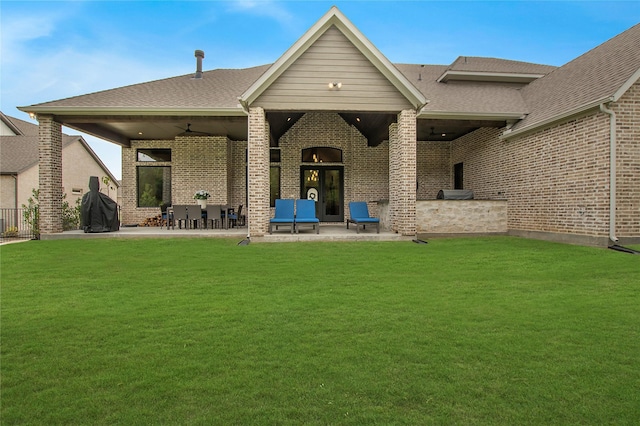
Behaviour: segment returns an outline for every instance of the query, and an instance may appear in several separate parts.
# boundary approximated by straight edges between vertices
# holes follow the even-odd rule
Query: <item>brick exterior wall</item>
[[[377,215],[377,201],[389,198],[389,180],[388,143],[384,142],[375,147],[369,147],[366,139],[356,128],[349,125],[336,113],[324,112],[308,112],[297,121],[285,135],[280,138],[281,162],[281,198],[300,198],[300,169],[303,164],[310,165],[314,163],[302,163],[302,149],[314,147],[329,147],[343,150],[343,163],[322,163],[323,166],[335,165],[344,167],[344,212],[345,218],[349,216],[348,205],[349,201],[367,201],[371,215]]]
[[[389,206],[392,230],[403,235],[416,235],[416,188],[417,176],[416,172],[417,162],[416,123],[416,110],[404,110],[399,113],[397,126],[392,126],[394,130],[390,130],[389,163],[390,202]]]
[[[610,106],[616,113],[617,127],[617,148],[616,157],[617,161],[616,200],[617,204],[616,225],[616,236],[622,241],[629,238],[634,238],[640,242],[640,82],[636,82],[618,101]]]
[[[473,189],[477,199],[509,199],[508,227],[510,231],[527,231],[601,237],[608,235],[608,117],[601,113],[586,116],[553,126],[540,132],[510,140],[499,140],[501,129],[480,129],[453,142],[451,164],[464,162],[464,185],[466,189]]]
[[[231,150],[229,146],[233,143],[223,136],[199,136],[197,137],[178,137],[174,140],[157,140],[131,141],[131,148],[122,148],[122,201],[121,220],[123,224],[134,224],[142,222],[146,218],[155,216],[160,213],[160,209],[152,207],[137,207],[137,168],[149,166],[171,166],[171,188],[173,204],[196,204],[193,195],[197,190],[203,189],[208,191],[211,195],[208,204],[228,204],[232,198],[233,188],[229,180],[229,168],[228,155]],[[171,162],[137,162],[137,150],[145,148],[171,149],[172,155]]]
[[[417,192],[417,200],[431,200],[436,199],[439,190],[452,188],[451,142],[418,142],[417,149],[417,179],[418,183]]]
[[[247,141],[232,141],[229,145],[229,152],[228,156],[229,162],[229,193],[228,195],[229,205],[237,207],[243,204],[243,214],[246,214],[247,202],[247,195],[246,191],[247,183]]]
[[[464,188],[473,189],[477,200],[508,200],[507,226],[515,234],[538,233],[543,237],[551,235],[567,236],[575,241],[607,241],[609,221],[609,115],[595,111],[536,132],[507,140],[499,139],[504,129],[482,128],[451,142],[415,142],[415,111],[404,111],[390,127],[390,141],[370,148],[365,138],[335,112],[307,112],[280,140],[281,162],[272,164],[281,166],[281,198],[300,198],[300,167],[311,163],[302,163],[301,153],[304,148],[329,147],[343,150],[343,163],[335,164],[344,168],[344,216],[348,217],[348,202],[366,200],[372,215],[379,215],[377,201],[389,200],[389,222],[393,231],[412,236],[416,231],[415,199],[434,200],[439,189],[453,188],[453,165],[462,161],[464,168]],[[157,213],[157,209],[136,209],[136,167],[135,154],[137,148],[172,148],[172,187],[174,203],[192,203],[193,191],[206,188],[214,195],[210,203],[246,204],[247,142],[232,142],[223,137],[179,138],[175,141],[134,141],[131,148],[123,150],[123,223],[135,222]],[[618,124],[616,233],[619,237],[640,238],[640,84],[636,83],[618,102],[610,105],[617,115]],[[255,149],[248,154],[251,168],[249,199],[254,208],[247,216],[253,215],[252,235],[264,235],[272,212],[268,207],[269,179],[269,147],[268,126],[263,109],[255,107],[250,113],[250,138]],[[40,132],[50,132],[45,125]]]
[[[62,218],[62,197],[63,193],[62,180],[62,136],[61,125],[53,120],[52,116],[38,116],[39,126],[39,200],[40,230],[41,234],[61,233],[63,229]]]
[[[254,107],[249,110],[248,172],[248,203],[247,216],[249,223],[249,234],[252,236],[262,236],[267,233],[270,214],[269,203],[270,199],[269,194],[269,130],[264,110],[259,107]]]

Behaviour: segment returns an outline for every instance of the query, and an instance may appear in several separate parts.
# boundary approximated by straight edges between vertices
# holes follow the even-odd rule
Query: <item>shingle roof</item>
[[[460,56],[446,69],[453,71],[489,72],[523,74],[546,74],[554,70],[555,66],[544,65],[526,62],[492,58],[468,56]]]
[[[151,110],[156,109],[229,109],[238,108],[238,97],[258,78],[268,69],[270,64],[246,69],[220,69],[203,72],[203,79],[193,79],[191,74],[118,88],[34,105],[35,107],[74,108],[102,108]],[[507,85],[503,86],[478,83],[468,83],[444,84],[435,81],[446,70],[447,66],[433,65],[396,64],[397,69],[431,101],[424,110],[437,111],[496,113],[525,113],[526,108],[516,87]],[[499,65],[501,60],[491,59],[491,63]],[[537,70],[538,65],[532,64]]]
[[[586,104],[611,96],[627,82],[640,67],[640,28],[639,24],[561,67],[557,68],[551,66],[492,58],[460,57],[450,65],[395,64],[398,70],[430,101],[423,109],[423,116],[443,114],[457,115],[499,115],[510,116],[527,115],[525,119],[516,124],[512,130],[532,127]],[[193,79],[191,74],[160,80],[39,104],[33,106],[53,111],[57,108],[96,110],[121,109],[131,113],[158,110],[201,110],[241,111],[237,98],[269,69],[269,64],[245,69],[220,69],[203,72],[203,79]],[[436,81],[447,71],[478,72],[513,74],[545,74],[542,78],[533,81],[527,85],[495,82],[469,81],[450,81],[446,83]]]
[[[220,69],[204,72],[202,79],[194,79],[192,74],[137,84],[39,104],[33,106],[42,107],[112,108],[133,109],[221,109],[238,107],[238,96],[244,92],[270,65],[265,65],[246,69]]]
[[[583,106],[611,97],[640,70],[640,23],[626,31],[537,80],[522,89],[523,97],[529,108],[529,115],[514,127],[513,131],[529,127],[533,127],[548,120],[578,109]]]
[[[468,114],[526,114],[527,108],[521,96],[519,89],[521,85],[472,82],[438,83],[437,79],[449,67],[440,65],[430,65],[396,64],[397,68],[429,99],[429,103],[423,108],[423,112],[442,112]],[[494,63],[499,63],[499,60],[493,60]]]

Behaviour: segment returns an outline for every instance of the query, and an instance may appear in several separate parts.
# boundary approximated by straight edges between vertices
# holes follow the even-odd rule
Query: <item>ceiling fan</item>
[[[179,126],[174,126],[184,131],[181,133],[177,135],[179,136],[210,136],[210,134],[205,132],[195,131],[190,128],[191,124],[187,122],[187,127],[183,128]]]
[[[431,132],[429,135],[429,137],[446,137],[447,135],[447,133],[435,133],[435,128],[433,127],[431,127]]]

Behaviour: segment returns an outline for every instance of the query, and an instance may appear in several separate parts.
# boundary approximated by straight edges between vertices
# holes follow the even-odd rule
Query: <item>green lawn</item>
[[[1,424],[55,425],[246,424],[380,424],[415,425],[438,424],[636,424],[640,416],[640,256],[606,250],[505,237],[468,239],[435,239],[426,245],[407,242],[278,243],[237,246],[237,240],[181,239],[35,241],[1,247]]]

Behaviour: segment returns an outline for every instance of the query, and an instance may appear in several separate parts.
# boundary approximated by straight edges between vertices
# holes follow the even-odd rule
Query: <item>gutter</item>
[[[559,115],[555,115],[541,121],[533,123],[524,127],[515,130],[509,129],[504,131],[500,138],[500,139],[505,140],[534,131],[542,127],[551,125],[557,122],[562,122],[562,121],[587,112],[604,104],[605,103],[613,101],[611,95],[598,100],[584,104]]]
[[[614,243],[618,241],[618,239],[615,234],[616,216],[616,153],[617,149],[616,140],[616,116],[614,111],[606,107],[605,103],[599,104],[600,111],[609,115],[610,115],[610,203],[609,207],[610,211],[609,228],[609,239]]]

